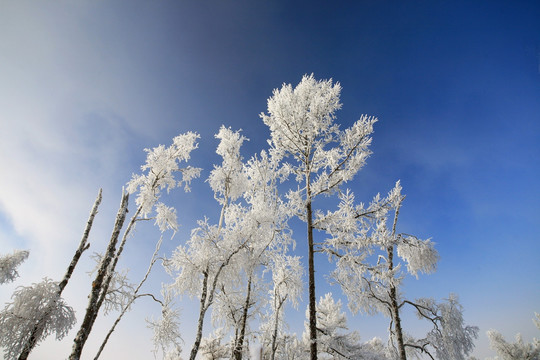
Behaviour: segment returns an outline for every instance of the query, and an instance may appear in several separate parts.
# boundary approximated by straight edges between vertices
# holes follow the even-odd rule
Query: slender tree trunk
[[[389,294],[390,296],[392,315],[396,337],[398,345],[398,352],[400,360],[406,360],[406,353],[403,338],[403,334],[401,325],[401,321],[399,311],[399,307],[397,301],[397,292],[395,286],[391,285]],[[394,245],[390,245],[387,249],[389,268],[390,272],[394,269],[393,265]],[[392,230],[392,238],[395,237],[397,221],[398,219],[401,202],[400,201],[395,211],[395,213]]]
[[[316,307],[315,284],[314,252],[313,236],[312,213],[312,209],[309,186],[308,185],[307,215],[308,246],[308,255],[309,287],[309,318],[310,340],[310,360],[317,360],[317,340]]]
[[[391,306],[391,312],[392,318],[394,325],[394,329],[397,342],[399,359],[402,360],[406,360],[406,354],[404,345],[403,336],[399,311],[399,307],[397,301],[397,292],[395,286],[390,286],[390,290],[389,294]],[[393,253],[394,249],[392,244],[391,246],[387,248],[387,251],[389,263],[389,270],[392,271],[393,269]]]
[[[206,312],[213,302],[214,297],[216,289],[220,275],[223,270],[229,263],[234,255],[240,251],[241,247],[239,247],[229,255],[225,261],[226,262],[221,263],[219,268],[213,277],[212,284],[208,292],[209,269],[208,267],[204,273],[203,288],[201,296],[201,300],[200,313],[198,322],[196,338],[192,348],[190,356],[190,360],[195,360],[201,342],[204,318]]]
[[[202,337],[203,326],[205,313],[208,307],[206,303],[208,282],[208,276],[209,278],[208,271],[204,273],[203,286],[200,303],[200,310],[195,341],[192,348],[190,355],[190,360],[195,360],[197,354],[199,349]]]
[[[398,348],[398,352],[400,360],[407,360],[406,353],[404,343],[400,317],[398,303],[397,305],[397,300],[396,289],[392,286],[390,289],[390,295],[392,311],[392,315],[397,342]]]
[[[132,217],[125,231],[117,251],[114,251],[111,260],[110,264],[107,268],[106,275],[101,285],[101,289],[97,303],[95,308],[96,310],[94,318],[92,322],[94,322],[103,303],[107,295],[110,284],[115,273],[116,266],[122,253],[126,243],[128,237],[142,209],[140,205],[136,212]],[[127,214],[127,207],[126,212]]]
[[[275,358],[275,354],[277,350],[277,337],[279,324],[279,320],[281,309],[286,299],[287,295],[286,294],[285,298],[278,300],[279,304],[278,304],[275,317],[274,326],[272,337],[271,350],[271,359],[269,360],[274,360]]]
[[[250,306],[251,296],[252,277],[250,276],[248,281],[248,285],[246,299],[243,309],[243,313],[241,319],[240,333],[238,338],[235,342],[235,347],[233,353],[233,358],[236,360],[242,360],[242,351],[245,334],[246,327],[247,323],[248,311]]]
[[[102,200],[102,189],[100,189],[92,209],[82,238],[78,248],[75,253],[73,258],[63,279],[59,285],[59,295],[61,294],[68,282],[83,252],[89,248],[90,244],[87,244],[87,242],[94,219],[98,211],[98,208]]]
[[[85,230],[83,234],[82,238],[63,279],[59,284],[59,288],[57,294],[57,298],[59,299],[71,276],[83,252],[88,249],[89,245],[87,242],[94,219],[98,211],[98,208],[102,200],[102,190],[100,189],[97,197],[90,213]],[[18,359],[21,360],[26,360],[30,353],[37,343],[44,329],[47,318],[49,316],[50,310],[45,312],[45,313],[43,318],[38,321],[32,330],[29,340],[25,345]],[[50,307],[54,306],[56,302],[54,300],[53,303],[48,305]]]
[[[126,217],[128,204],[129,194],[124,192],[122,198],[109,244],[107,250],[95,279],[92,284],[92,290],[84,319],[78,332],[74,340],[74,344],[72,350],[69,360],[79,360],[81,356],[82,350],[89,335],[99,311],[99,298],[106,295],[102,294],[104,282],[106,278],[111,260],[114,258],[115,254],[116,245]]]

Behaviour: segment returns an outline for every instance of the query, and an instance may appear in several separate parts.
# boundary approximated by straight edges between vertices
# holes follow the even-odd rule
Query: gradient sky
[[[123,186],[144,161],[143,148],[169,143],[175,135],[190,130],[201,133],[200,148],[194,154],[192,165],[204,168],[203,179],[218,159],[214,152],[217,142],[213,136],[222,124],[240,130],[250,139],[243,149],[246,158],[266,147],[269,132],[259,117],[273,89],[284,83],[297,84],[305,73],[320,79],[331,78],[341,83],[343,108],[337,118],[344,128],[364,114],[377,116],[371,159],[350,185],[359,200],[368,201],[378,192],[386,193],[399,178],[407,196],[400,217],[400,231],[435,240],[441,259],[436,274],[408,280],[404,290],[410,297],[431,296],[441,300],[451,292],[459,294],[467,323],[481,327],[475,356],[491,356],[485,331],[496,327],[510,340],[520,331],[528,341],[540,335],[530,320],[540,309],[539,219],[540,215],[540,4],[536,1],[362,1],[354,2],[306,1],[0,1],[0,254],[22,247],[31,250],[30,258],[20,268],[21,277],[13,284],[0,287],[0,302],[6,302],[15,287],[38,281],[44,276],[60,279],[77,245],[98,189],[104,188],[104,199],[91,237],[92,251],[104,249]],[[145,328],[144,317],[159,314],[159,307],[142,300],[114,335],[103,358],[150,358],[150,332]],[[183,230],[162,249],[167,254],[187,237],[196,220],[206,214],[215,219],[217,211],[208,184],[198,181],[190,194],[173,195]],[[122,260],[132,271],[134,281],[139,278],[152,251],[158,233],[150,227],[138,230]],[[85,259],[65,293],[81,319],[91,281],[85,273],[92,265]],[[356,316],[349,319],[351,329],[358,329],[364,341],[376,336],[386,338],[387,319]],[[68,355],[75,330],[61,344],[50,340],[35,350],[34,358],[54,359]],[[187,353],[194,335],[192,302],[182,301],[183,336]],[[326,284],[322,275],[332,268],[321,255],[317,295],[332,291],[339,296],[339,289]],[[301,333],[305,304],[290,312],[291,328]],[[166,277],[157,271],[149,288],[155,291]],[[302,228],[297,230],[298,254],[305,256]],[[92,357],[100,336],[91,338],[86,354]],[[423,327],[412,319],[404,326],[412,333]],[[97,325],[97,333],[108,327],[106,318]]]

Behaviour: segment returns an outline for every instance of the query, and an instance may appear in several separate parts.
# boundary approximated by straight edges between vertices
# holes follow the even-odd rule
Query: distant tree
[[[540,340],[535,337],[531,343],[524,343],[521,334],[518,333],[515,338],[515,343],[510,343],[505,340],[501,333],[495,330],[489,330],[487,334],[490,340],[491,346],[497,353],[495,360],[536,360],[540,359]],[[532,320],[540,331],[540,314],[535,313],[535,319]]]
[[[363,344],[360,341],[360,336],[356,331],[348,332],[347,319],[345,313],[341,309],[342,305],[340,299],[336,302],[333,298],[331,293],[327,293],[324,297],[321,297],[317,305],[318,337],[318,341],[320,345],[319,352],[322,358],[338,359],[343,360],[349,359],[382,360],[386,359],[382,346],[375,346],[377,340]],[[306,330],[304,333],[304,343],[309,340]]]
[[[125,246],[127,239],[138,221],[147,220],[150,213],[155,212],[155,222],[163,232],[167,228],[175,230],[177,225],[176,210],[159,202],[161,191],[165,189],[168,191],[184,184],[184,189],[188,191],[191,180],[199,176],[201,170],[190,166],[182,168],[178,165],[183,162],[189,160],[191,152],[197,148],[198,134],[188,132],[174,138],[172,146],[166,147],[161,145],[153,149],[144,149],[147,153],[146,163],[141,168],[144,174],[134,175],[128,186],[127,192],[123,191],[121,201],[109,243],[103,256],[92,286],[88,304],[85,315],[74,341],[70,360],[78,360],[100,310],[109,293],[109,287],[116,273],[116,267]],[[127,215],[129,194],[138,192],[136,200],[137,207],[126,228],[119,245],[118,241]],[[178,181],[174,177],[177,172],[182,173],[182,179]]]
[[[376,118],[363,116],[348,129],[340,130],[338,125],[334,123],[336,111],[341,108],[340,97],[341,87],[339,83],[332,84],[332,80],[316,81],[313,76],[306,75],[294,89],[289,85],[284,84],[280,90],[274,90],[272,97],[268,101],[268,114],[261,113],[262,121],[269,127],[271,134],[269,142],[274,151],[286,157],[291,157],[291,163],[283,163],[284,168],[294,175],[299,187],[295,190],[291,190],[287,195],[298,217],[307,223],[309,294],[309,310],[310,352],[312,360],[317,359],[317,340],[314,251],[314,231],[317,227],[314,221],[313,201],[320,195],[329,195],[336,192],[340,185],[352,179],[364,164],[370,153],[368,149],[371,142],[371,135]]]
[[[29,251],[25,250],[16,250],[11,254],[4,255],[0,257],[0,285],[6,283],[14,281],[19,275],[16,269],[23,262],[27,259],[29,255]]]
[[[220,327],[218,327],[210,334],[202,339],[200,348],[200,352],[202,356],[202,359],[209,360],[231,359],[231,343],[222,343],[226,333],[224,329]]]
[[[405,197],[401,193],[401,187],[398,181],[385,199],[377,195],[366,210],[362,205],[355,205],[353,193],[347,192],[342,194],[339,209],[334,213],[325,216],[324,220],[327,232],[332,236],[324,246],[324,251],[337,260],[336,269],[332,275],[341,286],[349,301],[349,307],[353,312],[382,313],[390,318],[390,349],[396,351],[399,359],[405,360],[408,353],[422,352],[433,358],[430,352],[435,352],[439,359],[463,359],[474,348],[473,339],[477,336],[478,328],[463,325],[462,308],[459,304],[456,296],[451,295],[446,303],[438,304],[432,299],[419,299],[414,302],[403,298],[399,288],[406,274],[417,276],[419,272],[430,273],[434,271],[439,257],[431,240],[422,240],[412,235],[396,233],[396,229],[400,208]],[[406,304],[415,308],[419,317],[430,321],[434,327],[425,339],[417,340],[405,336],[401,320],[401,310]],[[389,228],[387,221],[393,210],[393,220]]]

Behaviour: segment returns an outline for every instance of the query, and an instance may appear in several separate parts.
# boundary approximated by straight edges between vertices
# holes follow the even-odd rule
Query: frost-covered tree
[[[193,230],[189,241],[184,245],[179,246],[168,263],[168,267],[177,274],[172,288],[179,293],[198,297],[200,301],[199,319],[190,358],[195,359],[201,343],[205,314],[215,301],[220,301],[220,306],[216,310],[216,318],[226,321],[225,325],[234,328],[235,340],[232,349],[234,358],[241,358],[246,333],[249,310],[253,304],[253,290],[257,289],[258,269],[265,260],[265,252],[279,242],[283,243],[287,237],[282,235],[283,224],[279,221],[285,218],[279,208],[283,204],[276,199],[272,184],[279,171],[272,171],[276,165],[271,156],[263,152],[260,157],[254,157],[247,164],[243,163],[240,153],[241,144],[247,139],[237,131],[222,127],[216,136],[220,141],[216,151],[222,158],[222,164],[214,166],[208,181],[214,193],[214,197],[221,206],[221,213],[217,224],[211,224],[208,218],[199,222],[199,227]],[[240,290],[237,278],[244,279],[244,284]]]
[[[240,148],[245,138],[238,132],[222,127],[216,137],[221,140],[216,151],[223,159],[222,164],[214,167],[208,180],[214,192],[214,196],[222,208],[218,225],[211,224],[207,218],[198,222],[199,226],[192,231],[191,237],[186,244],[178,246],[170,260],[167,261],[168,270],[176,273],[176,279],[170,287],[180,294],[187,294],[198,297],[200,301],[200,307],[195,339],[190,355],[190,360],[194,360],[199,350],[202,338],[205,314],[214,302],[216,292],[220,290],[222,279],[227,276],[227,269],[236,254],[240,252],[247,240],[236,237],[238,223],[228,222],[227,218],[238,219],[239,214],[232,214],[239,210],[238,206],[231,205],[231,201],[238,199],[245,187],[245,177],[242,171],[242,159],[240,155]]]
[[[279,160],[273,151],[269,153],[262,151],[258,156],[254,156],[247,162],[243,166],[245,186],[240,202],[236,207],[237,212],[233,220],[229,218],[228,222],[236,225],[236,237],[247,240],[238,255],[232,268],[237,276],[233,282],[228,282],[229,290],[223,287],[218,302],[223,298],[225,306],[217,307],[213,310],[213,318],[223,318],[222,314],[228,314],[226,325],[233,329],[234,335],[232,357],[238,360],[248,353],[246,341],[249,337],[249,319],[260,315],[260,310],[266,305],[268,301],[265,295],[267,288],[263,281],[264,274],[275,258],[287,252],[289,245],[293,244],[287,222],[288,204],[281,201],[276,188],[277,183],[282,177],[282,171],[279,167]],[[240,296],[236,301],[232,295]]]
[[[287,335],[284,331],[284,307],[286,302],[290,303],[296,308],[302,292],[302,278],[304,271],[299,258],[278,253],[273,255],[269,268],[272,274],[272,288],[269,292],[270,298],[270,310],[261,326],[261,341],[265,357],[271,360],[285,358],[286,339]]]
[[[540,340],[535,337],[531,343],[525,343],[520,333],[518,333],[515,338],[516,341],[512,343],[507,342],[502,335],[502,334],[495,330],[490,330],[487,332],[492,348],[496,351],[497,357],[493,360],[536,360],[540,359]],[[540,314],[535,313],[535,319],[532,320],[540,331]]]
[[[269,142],[272,149],[291,160],[282,165],[294,176],[299,188],[289,191],[288,197],[298,217],[307,223],[309,294],[310,359],[317,359],[316,303],[315,286],[314,241],[313,236],[317,225],[314,221],[313,201],[320,195],[329,195],[337,191],[340,185],[352,179],[364,164],[370,153],[368,148],[371,142],[371,135],[376,118],[363,116],[349,128],[341,131],[335,121],[335,112],[341,108],[340,97],[341,87],[339,83],[332,84],[332,80],[317,81],[312,75],[306,75],[294,89],[291,85],[283,85],[281,89],[274,90],[272,97],[268,99],[267,114],[261,113],[262,121],[269,127],[271,134]]]
[[[14,281],[19,275],[16,269],[23,262],[27,259],[29,255],[29,251],[25,250],[16,250],[11,254],[0,256],[0,285],[6,283]]]
[[[416,355],[420,353],[425,353],[432,358],[434,358],[432,354],[435,354],[435,358],[443,360],[465,360],[474,348],[474,340],[478,335],[478,327],[465,325],[463,317],[463,308],[459,303],[457,295],[451,293],[448,298],[444,302],[436,303],[433,299],[427,298],[422,298],[418,299],[413,302],[406,300],[401,304],[407,304],[414,307],[419,319],[424,319],[432,323],[433,327],[427,334],[425,338],[419,339],[409,338],[404,345],[412,355]]]
[[[258,315],[260,306],[265,303],[261,289],[265,287],[260,276],[248,267],[247,272],[237,266],[233,266],[230,271],[237,275],[235,281],[229,281],[222,283],[220,291],[217,295],[216,299],[212,312],[212,319],[214,324],[223,324],[223,328],[231,331],[233,335],[231,351],[231,358],[240,359],[247,353],[246,343],[249,336],[250,330],[249,323],[251,319]]]
[[[212,225],[206,220],[199,222],[199,227],[192,231],[192,235],[187,244],[178,246],[168,263],[168,267],[177,273],[175,280],[171,287],[177,294],[187,294],[200,300],[200,306],[195,338],[190,355],[190,359],[195,359],[201,343],[203,331],[205,315],[214,301],[216,294],[221,288],[220,284],[228,275],[227,268],[243,244],[226,244],[221,237],[221,233],[216,225]]]
[[[184,184],[184,190],[189,191],[189,183],[200,174],[200,169],[189,166],[180,168],[180,163],[189,161],[191,152],[197,148],[198,133],[188,132],[177,136],[173,140],[173,144],[168,147],[161,145],[152,149],[144,149],[147,153],[146,163],[141,167],[142,173],[134,176],[128,184],[127,192],[123,190],[121,201],[109,242],[94,279],[85,316],[77,333],[69,360],[79,360],[83,349],[100,309],[107,297],[111,283],[116,273],[116,267],[125,246],[127,239],[138,221],[150,219],[147,216],[154,212],[156,225],[163,231],[167,229],[177,230],[176,210],[163,204],[159,200],[163,190],[169,191]],[[127,215],[129,194],[137,192],[136,203],[137,207],[127,226],[119,243],[120,235]],[[175,173],[181,173],[182,179],[176,180]]]
[[[75,324],[75,311],[59,296],[60,290],[58,283],[46,278],[41,282],[28,287],[19,287],[12,296],[13,301],[7,304],[6,308],[0,313],[0,344],[4,349],[4,358],[7,360],[27,358],[29,353],[35,345],[51,334],[55,334],[57,340],[62,339]]]
[[[400,208],[405,197],[401,193],[401,187],[399,181],[385,199],[377,195],[367,208],[354,202],[354,196],[350,191],[342,194],[338,211],[325,217],[326,230],[331,236],[326,243],[324,249],[331,257],[337,260],[333,277],[341,286],[349,301],[349,307],[353,312],[382,313],[390,318],[390,349],[396,352],[399,359],[405,360],[408,353],[422,352],[430,355],[434,351],[439,359],[463,359],[473,349],[473,339],[477,336],[478,328],[463,325],[462,310],[455,296],[450,296],[447,303],[438,304],[431,299],[419,299],[414,302],[404,298],[399,288],[406,274],[418,277],[419,272],[428,273],[435,271],[439,256],[431,239],[423,240],[411,235],[397,233],[396,229]],[[425,339],[416,340],[404,334],[401,319],[401,312],[404,305],[415,307],[419,317],[430,321],[434,327]],[[391,218],[391,225],[387,224]]]

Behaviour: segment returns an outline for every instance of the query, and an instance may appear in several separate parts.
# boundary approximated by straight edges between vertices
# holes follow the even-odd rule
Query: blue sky
[[[242,130],[250,140],[244,147],[245,158],[267,146],[268,130],[257,115],[266,110],[266,100],[281,83],[298,83],[304,73],[320,78],[331,78],[341,83],[343,108],[337,118],[344,128],[364,114],[377,116],[371,159],[350,185],[359,200],[368,201],[376,192],[386,193],[399,178],[407,195],[400,221],[401,231],[434,238],[441,258],[437,273],[407,282],[406,292],[412,296],[444,297],[451,292],[459,293],[467,322],[481,327],[475,356],[490,356],[485,331],[497,327],[509,340],[519,331],[529,340],[538,334],[531,321],[534,311],[540,312],[539,220],[540,128],[540,6],[534,1],[419,1],[301,2],[209,1],[112,1],[72,2],[3,1],[0,8],[0,254],[15,248],[30,248],[31,254],[15,284],[0,288],[0,300],[7,301],[14,286],[28,284],[45,276],[60,278],[76,246],[98,188],[103,187],[105,197],[92,238],[92,250],[101,250],[108,235],[122,186],[144,161],[143,148],[169,143],[174,135],[190,130],[201,133],[200,145],[192,162],[208,171],[217,160],[215,135],[221,124]],[[183,229],[164,249],[169,251],[183,241],[198,217],[217,215],[209,186],[200,180],[189,194],[174,195]],[[148,358],[149,335],[143,320],[147,313],[156,313],[153,304],[141,303],[118,333],[108,356],[120,351],[134,359]],[[124,259],[136,279],[157,235],[151,229],[140,229]],[[84,261],[67,295],[81,318],[89,285],[85,272],[91,265]],[[353,317],[350,326],[359,330],[363,339],[385,335],[386,319]],[[69,351],[70,339],[61,344],[48,342],[36,350],[44,360]],[[182,303],[186,349],[193,337],[189,302]],[[303,255],[303,232],[298,229],[298,255]],[[320,277],[318,295],[330,288]],[[125,347],[135,339],[144,350]],[[303,307],[291,318],[303,317]],[[153,281],[157,284],[167,279],[158,277]]]

